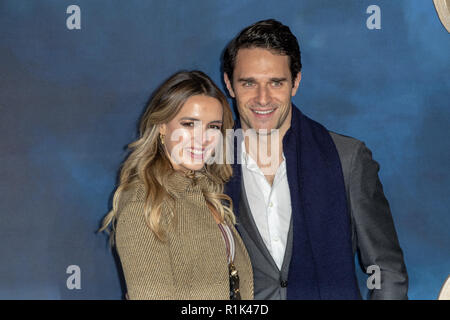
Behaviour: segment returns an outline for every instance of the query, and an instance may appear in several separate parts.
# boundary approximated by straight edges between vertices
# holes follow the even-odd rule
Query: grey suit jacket
[[[329,132],[335,144],[341,161],[348,203],[351,222],[353,252],[358,255],[364,273],[370,265],[378,265],[381,271],[381,288],[369,290],[369,299],[407,299],[408,279],[406,268],[388,203],[384,195],[382,185],[378,176],[379,166],[377,162],[373,160],[371,151],[359,140],[332,132]],[[292,250],[292,219],[289,231],[285,256],[282,269],[278,269],[266,247],[258,231],[254,221],[245,194],[244,186],[242,182],[239,210],[238,228],[245,243],[251,259],[254,273],[254,287],[255,299],[286,299],[286,290],[289,266]]]

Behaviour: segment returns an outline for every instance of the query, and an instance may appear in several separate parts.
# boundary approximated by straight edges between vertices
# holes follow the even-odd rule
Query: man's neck
[[[291,124],[292,112],[291,112],[280,128],[266,135],[256,133],[243,126],[245,141],[245,152],[250,155],[252,159],[254,159],[266,178],[268,182],[272,185],[276,172],[283,160],[283,138]]]

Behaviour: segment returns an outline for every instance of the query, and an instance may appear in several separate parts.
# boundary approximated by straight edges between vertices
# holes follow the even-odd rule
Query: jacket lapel
[[[239,206],[240,210],[239,211],[240,213],[239,220],[245,228],[247,232],[254,242],[258,247],[260,251],[268,261],[269,261],[273,268],[276,268],[278,271],[278,268],[272,256],[268,250],[263,240],[257,227],[251,212],[247,198],[243,180],[242,179],[241,188],[241,196]]]

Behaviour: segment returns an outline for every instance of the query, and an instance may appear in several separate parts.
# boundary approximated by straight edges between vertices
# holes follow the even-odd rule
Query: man
[[[272,19],[258,22],[244,29],[226,48],[223,59],[224,80],[231,97],[235,99],[239,117],[236,122],[236,128],[248,133],[245,139],[235,139],[233,177],[227,185],[226,192],[233,200],[238,229],[246,245],[253,265],[255,299],[361,299],[355,272],[354,257],[357,252],[364,270],[373,265],[380,268],[381,288],[370,290],[370,299],[407,299],[408,278],[388,203],[384,196],[378,176],[379,165],[372,158],[370,150],[361,141],[328,131],[321,125],[302,114],[290,101],[297,91],[301,80],[301,59],[298,41],[286,25]]]

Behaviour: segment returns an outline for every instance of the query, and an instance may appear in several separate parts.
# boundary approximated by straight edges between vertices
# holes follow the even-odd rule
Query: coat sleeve
[[[115,241],[117,250],[123,269],[129,299],[154,299],[161,300],[174,298],[174,285],[169,245],[165,242],[160,241],[148,227],[145,222],[144,217],[144,201],[128,201],[119,212],[116,228]]]
[[[357,249],[362,266],[366,272],[368,267],[374,265],[380,267],[380,288],[369,289],[369,299],[407,299],[408,283],[408,277],[402,251],[400,247],[389,205],[383,192],[383,188],[378,176],[379,164],[373,160],[371,151],[366,147],[364,143],[360,142],[352,161],[351,168],[349,190],[350,208],[356,231]]]

